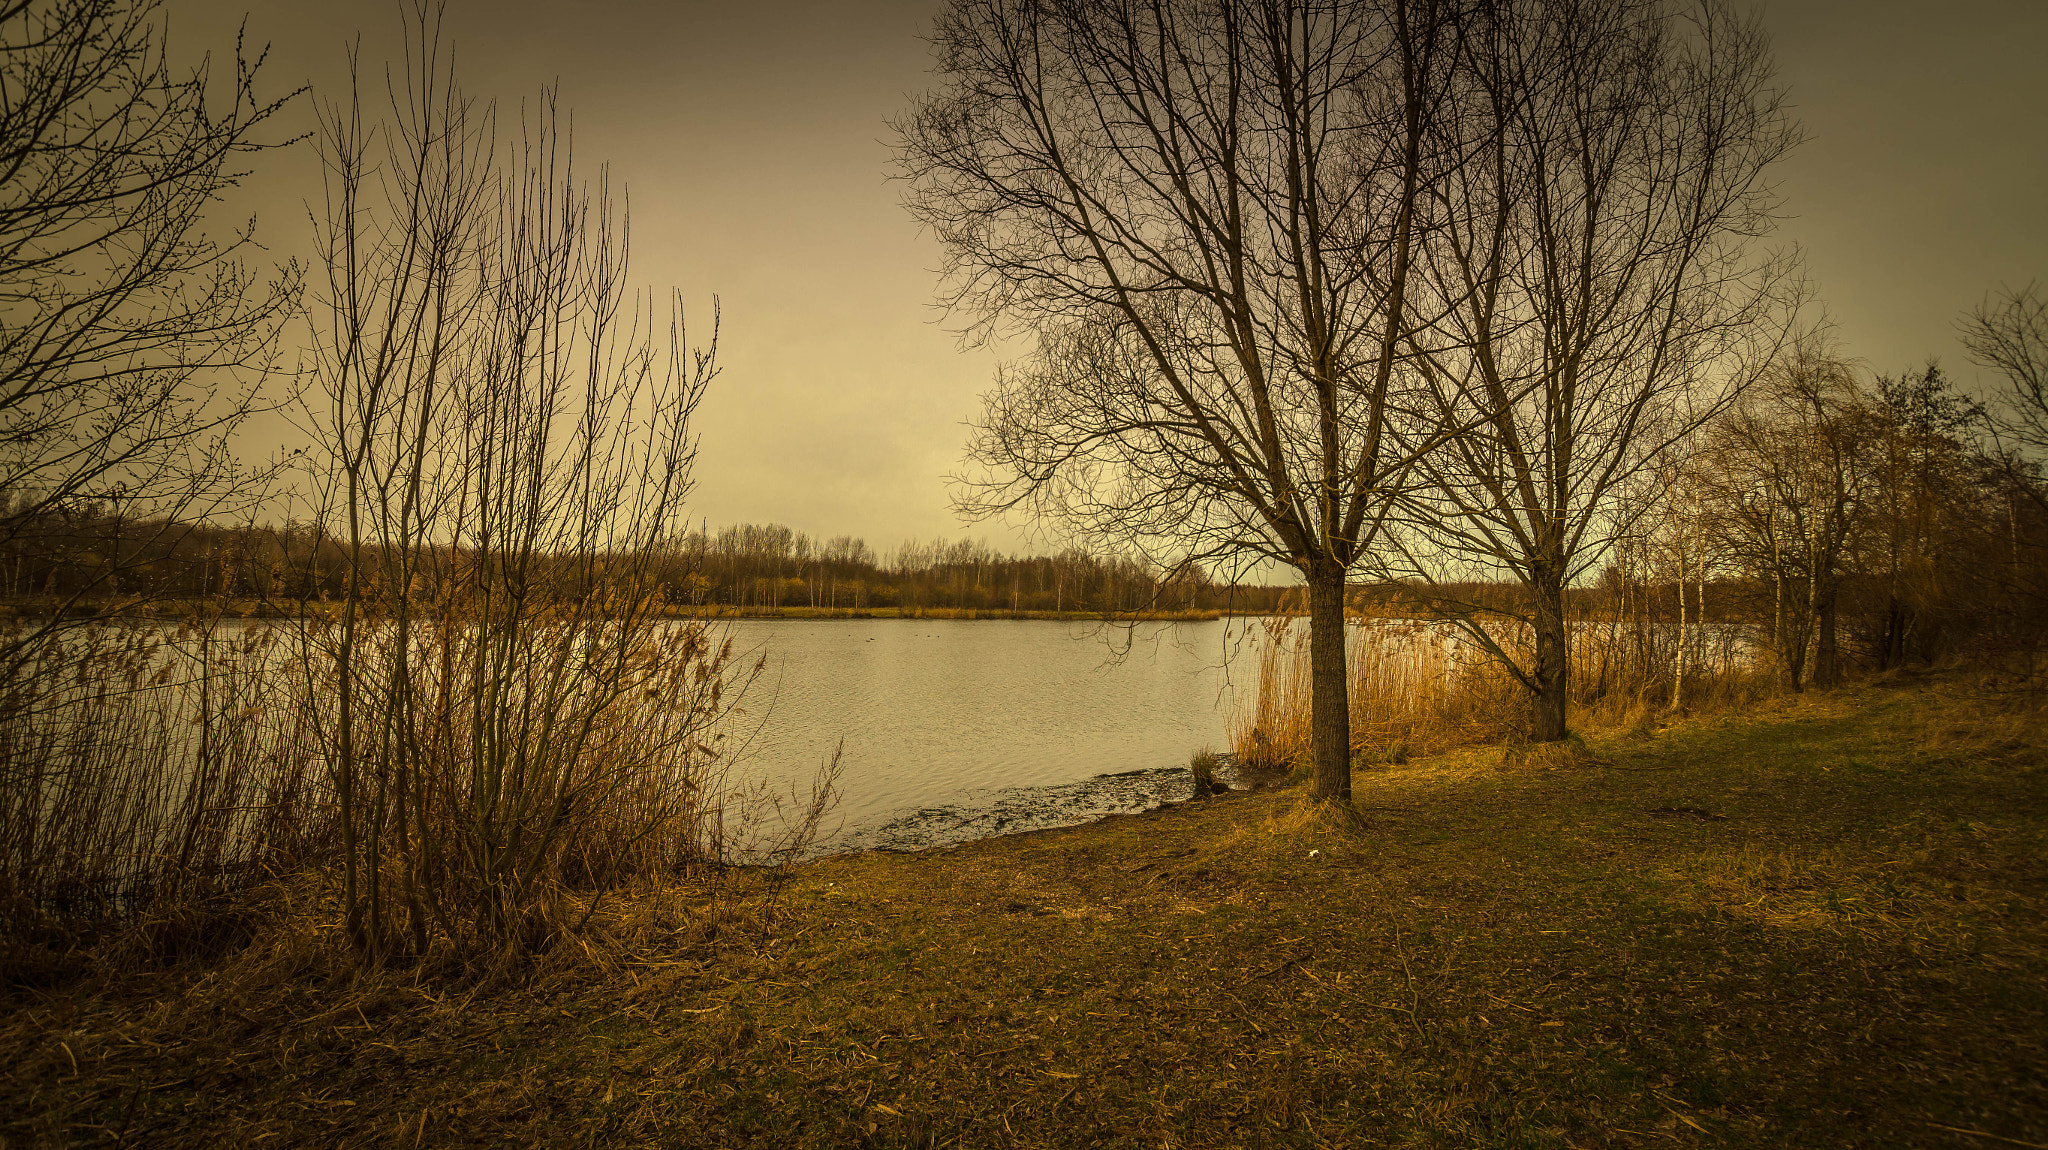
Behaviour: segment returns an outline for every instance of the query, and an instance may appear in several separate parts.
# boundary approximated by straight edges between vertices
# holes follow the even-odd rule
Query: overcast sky
[[[907,537],[978,535],[1003,548],[1034,547],[1025,531],[956,521],[943,477],[959,465],[965,430],[997,362],[991,351],[962,352],[931,304],[939,251],[910,221],[886,175],[890,118],[930,83],[928,48],[918,37],[941,3],[883,0],[693,3],[680,0],[452,0],[447,24],[466,89],[511,105],[555,80],[574,115],[579,161],[610,161],[614,183],[630,189],[635,280],[683,290],[694,330],[708,334],[714,294],[723,304],[722,377],[702,410],[694,519],[783,523],[818,536],[857,534],[884,551]],[[1844,351],[1875,372],[1896,373],[1936,357],[1964,383],[1974,379],[1951,324],[1995,286],[2048,278],[2048,2],[2029,0],[1778,0],[1765,8],[1780,68],[1809,139],[1778,171],[1787,215],[1779,240],[1797,243]],[[395,2],[169,0],[176,50],[228,44],[246,7],[250,40],[273,46],[264,74],[277,93],[303,82],[332,96],[345,76],[343,44],[360,32],[367,66],[394,55],[401,23]],[[247,190],[262,240],[280,257],[309,251],[305,204],[319,196],[319,165],[306,146],[266,156]],[[302,99],[291,114],[300,131],[312,127],[312,106]]]

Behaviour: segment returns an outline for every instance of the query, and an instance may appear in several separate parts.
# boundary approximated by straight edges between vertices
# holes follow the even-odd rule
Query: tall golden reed
[[[1374,762],[1465,746],[1516,741],[1526,730],[1527,692],[1521,683],[1474,638],[1449,621],[1390,618],[1350,619],[1347,662],[1353,755]],[[1758,698],[1774,689],[1770,675],[1735,628],[1725,628],[1678,643],[1670,636],[1621,625],[1588,621],[1572,630],[1573,701],[1583,721],[1598,727],[1634,727],[1672,709],[1673,687],[1682,683],[1684,707],[1722,708]],[[1266,619],[1255,636],[1258,674],[1255,691],[1241,695],[1231,720],[1231,746],[1240,763],[1261,770],[1293,769],[1309,761],[1309,656],[1305,629],[1289,616]],[[1526,657],[1531,638],[1526,628],[1509,622],[1488,627],[1490,639],[1509,653]]]

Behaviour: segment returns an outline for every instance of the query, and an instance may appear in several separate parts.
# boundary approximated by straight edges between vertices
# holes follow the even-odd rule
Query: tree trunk
[[[1685,682],[1686,660],[1685,630],[1686,622],[1686,555],[1682,543],[1678,550],[1677,609],[1675,656],[1673,660],[1672,693],[1667,709],[1674,713],[1682,710]]]
[[[1879,670],[1887,670],[1902,665],[1904,661],[1906,632],[1908,626],[1907,609],[1894,595],[1887,604],[1883,643],[1879,661]]]
[[[1791,693],[1802,693],[1806,682],[1804,677],[1808,643],[1808,636],[1805,629],[1793,627],[1789,624],[1779,638],[1779,653],[1786,685]]]
[[[1840,676],[1837,634],[1836,590],[1831,586],[1816,594],[1814,606],[1814,625],[1816,636],[1815,659],[1811,680],[1815,686],[1826,688],[1838,685]]]
[[[1314,794],[1317,798],[1351,800],[1350,735],[1346,665],[1346,637],[1343,617],[1344,571],[1333,564],[1324,564],[1311,571],[1308,588],[1311,668],[1311,725],[1314,760]]]
[[[1790,605],[1787,601],[1786,582],[1781,573],[1775,578],[1776,593],[1775,598],[1772,643],[1779,661],[1786,685],[1792,693],[1801,693],[1803,686],[1802,679],[1807,638],[1802,629],[1793,627]]]
[[[1529,735],[1532,742],[1554,742],[1567,737],[1566,718],[1568,687],[1568,638],[1564,616],[1564,589],[1561,569],[1548,564],[1539,564],[1532,582],[1535,595],[1534,623],[1536,654],[1534,670],[1535,690],[1531,700]]]

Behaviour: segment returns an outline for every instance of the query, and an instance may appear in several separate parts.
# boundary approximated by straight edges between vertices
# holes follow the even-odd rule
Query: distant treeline
[[[842,535],[821,541],[781,524],[744,524],[686,532],[674,541],[660,567],[667,601],[679,606],[753,610],[797,607],[860,611],[877,609],[1039,613],[1226,612],[1257,614],[1306,612],[1300,585],[1231,584],[1214,580],[1198,566],[1169,575],[1135,558],[1070,547],[1052,555],[1006,555],[980,541],[906,541],[884,557],[860,537]],[[237,526],[127,520],[90,505],[29,517],[7,514],[11,504],[0,494],[0,586],[12,605],[46,609],[72,600],[99,605],[109,600],[221,600],[274,606],[341,599],[348,556],[341,540],[300,524]],[[1358,614],[1425,618],[1441,613],[1435,600],[1402,583],[1378,583],[1353,588],[1349,607]],[[1439,584],[1434,591],[1504,611],[1520,610],[1525,596],[1516,583]],[[1619,588],[1612,570],[1600,587],[1573,589],[1573,603],[1587,618],[1608,609]],[[1651,618],[1676,617],[1675,587],[1631,584]],[[1734,603],[1755,593],[1732,588],[1710,594],[1710,618],[1734,620]]]
[[[668,545],[654,567],[669,603],[700,607],[867,609],[1114,613],[1214,611],[1264,613],[1280,609],[1292,589],[1282,586],[1233,586],[1215,581],[1197,566],[1166,574],[1136,558],[1075,548],[1040,556],[1006,555],[978,540],[906,542],[885,556],[852,535],[820,540],[782,525],[742,525],[686,532]],[[340,540],[302,525],[228,527],[129,521],[91,506],[28,518],[6,515],[0,506],[0,586],[12,604],[47,608],[73,601],[222,599],[274,604],[341,599],[349,558]]]
[[[1062,613],[1306,613],[1302,586],[1221,583],[1196,566],[1168,575],[1134,557],[1070,548],[1051,555],[1007,555],[979,541],[907,541],[883,556],[858,536],[818,539],[780,524],[744,524],[680,534],[655,566],[665,599],[678,606],[770,613],[788,609]],[[2042,608],[2039,586],[2048,509],[2015,493],[2013,472],[1969,451],[1955,437],[1923,437],[1912,453],[1916,482],[1886,484],[1887,499],[1866,511],[1853,547],[1843,547],[1828,598],[1818,605],[1845,656],[1867,667],[1891,666],[1905,659],[1932,660],[1982,642],[2005,649],[2033,638]],[[109,602],[214,600],[283,613],[296,603],[340,600],[349,563],[341,541],[300,524],[228,526],[128,520],[91,504],[17,515],[17,502],[0,492],[0,592],[17,610],[104,609]],[[1717,525],[1688,515],[1671,515],[1617,551],[1596,580],[1567,591],[1572,618],[1658,628],[1676,623],[1746,626],[1768,645],[1791,624],[1788,597],[1807,605],[1807,572],[1744,558],[1736,538],[1713,539]],[[1419,583],[1385,581],[1358,584],[1347,597],[1355,615],[1412,618],[1443,617],[1451,602],[1505,616],[1527,616],[1527,588],[1510,582]],[[1818,642],[1820,625],[1801,638]]]
[[[984,611],[1121,613],[1203,611],[1269,612],[1277,608],[1289,588],[1216,583],[1199,566],[1166,575],[1135,557],[1070,548],[1045,556],[1006,555],[977,540],[906,542],[884,557],[862,539],[844,535],[821,541],[783,526],[745,524],[687,534],[677,548],[678,576],[671,597],[682,603],[740,607],[927,608]]]

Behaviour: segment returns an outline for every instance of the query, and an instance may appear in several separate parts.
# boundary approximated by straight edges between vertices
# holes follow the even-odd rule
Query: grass
[[[861,854],[736,879],[725,907],[750,907],[713,947],[699,924],[641,945],[638,959],[501,989],[456,991],[391,976],[322,982],[317,962],[282,948],[98,984],[15,989],[0,1042],[0,1135],[11,1144],[261,1145],[1056,1146],[1992,1147],[2048,1144],[2047,794],[2041,697],[1949,675],[1768,702],[1743,713],[1588,739],[1587,754],[1507,765],[1499,748],[1470,748],[1359,771],[1359,824],[1315,808],[1299,790],[1267,791],[917,855]]]

